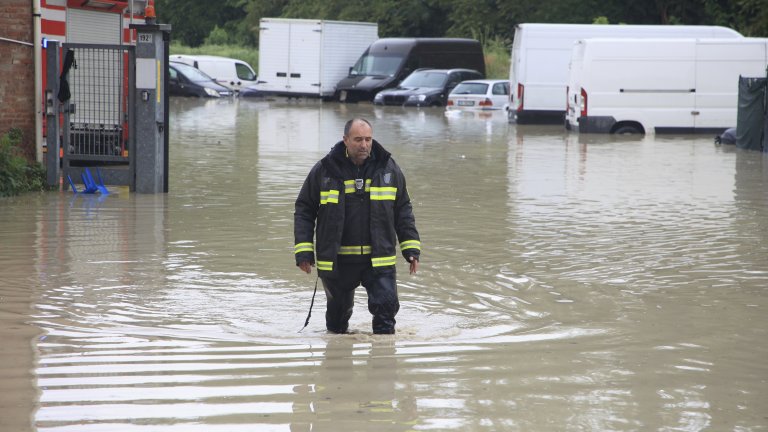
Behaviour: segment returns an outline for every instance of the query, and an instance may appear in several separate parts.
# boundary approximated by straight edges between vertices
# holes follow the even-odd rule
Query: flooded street
[[[713,136],[581,137],[558,126],[509,125],[504,113],[485,114],[299,101],[210,101],[171,99],[170,192],[166,195],[137,195],[118,188],[109,196],[75,196],[66,191],[0,200],[0,354],[0,432],[78,432],[403,431],[767,431],[768,422],[768,156],[713,145]],[[317,274],[305,275],[294,266],[293,204],[308,170],[341,138],[344,122],[355,115],[371,119],[375,138],[392,154],[405,173],[422,242],[422,261],[417,275],[410,276],[404,259],[398,258],[398,286],[401,304],[396,336],[372,336],[364,289],[358,289],[350,336],[325,334],[325,297],[320,289],[309,326],[302,332]]]

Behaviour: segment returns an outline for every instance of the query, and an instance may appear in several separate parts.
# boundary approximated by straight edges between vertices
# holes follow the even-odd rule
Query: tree
[[[223,0],[216,2],[212,2],[205,0],[158,0],[156,6],[159,21],[172,24],[172,37],[186,45],[194,47],[201,45],[217,25],[225,29],[231,38],[237,28],[244,15],[244,8],[250,0]]]

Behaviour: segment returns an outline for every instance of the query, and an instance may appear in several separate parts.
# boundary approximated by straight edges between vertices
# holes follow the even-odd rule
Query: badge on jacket
[[[391,178],[391,173],[385,173],[383,177],[383,180],[386,185],[390,184]]]

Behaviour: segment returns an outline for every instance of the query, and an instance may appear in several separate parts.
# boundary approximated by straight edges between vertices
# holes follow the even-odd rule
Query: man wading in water
[[[403,173],[391,156],[372,136],[372,126],[366,119],[356,118],[346,122],[342,141],[338,142],[326,156],[314,165],[304,183],[295,204],[294,224],[296,265],[308,274],[315,264],[327,296],[326,327],[332,333],[346,333],[353,310],[355,289],[362,283],[368,293],[368,308],[373,317],[372,326],[373,334],[394,334],[399,303],[397,293],[395,264],[398,247],[410,265],[410,273],[415,274],[418,268],[421,245]],[[316,233],[317,244],[312,243]]]

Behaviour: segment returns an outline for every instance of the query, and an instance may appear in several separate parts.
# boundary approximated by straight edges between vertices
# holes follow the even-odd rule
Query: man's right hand
[[[299,264],[299,268],[306,273],[309,274],[311,273],[311,268],[312,266],[310,262],[308,261],[304,261],[300,263]]]

